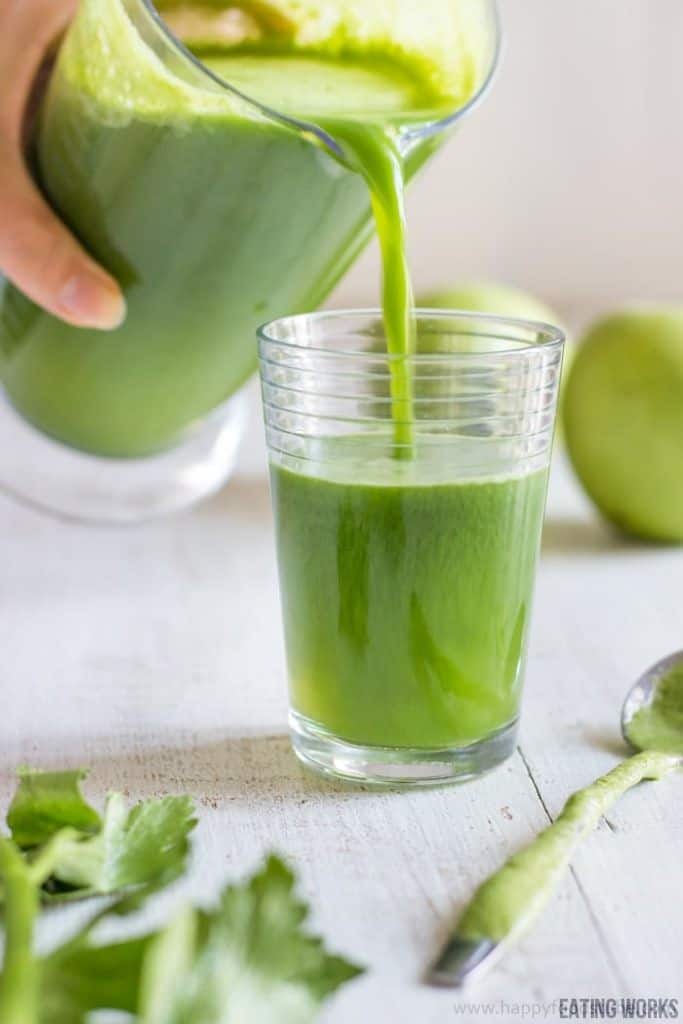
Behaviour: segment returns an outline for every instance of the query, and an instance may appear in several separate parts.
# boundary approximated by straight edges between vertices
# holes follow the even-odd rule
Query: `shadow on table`
[[[592,555],[633,549],[639,546],[637,542],[621,534],[599,519],[586,519],[550,516],[547,520],[544,527],[542,543],[542,554],[547,555],[573,557],[577,555]]]
[[[378,791],[365,787],[324,779],[303,768],[292,752],[287,735],[213,738],[187,736],[156,747],[131,749],[131,744],[114,739],[103,740],[101,746],[112,753],[100,757],[80,750],[75,741],[67,763],[64,758],[64,740],[60,740],[60,754],[53,753],[43,744],[38,757],[31,759],[32,767],[49,769],[72,768],[84,764],[89,768],[89,780],[96,789],[121,791],[134,800],[176,793],[186,793],[194,797],[198,803],[215,809],[227,801],[243,802],[250,805],[261,803],[288,803],[299,804],[328,797],[356,799]],[[2,776],[14,777],[15,765],[2,765]]]
[[[626,758],[633,752],[622,737],[617,726],[612,730],[596,727],[586,724],[582,730],[582,736],[592,748],[608,753],[620,758]]]

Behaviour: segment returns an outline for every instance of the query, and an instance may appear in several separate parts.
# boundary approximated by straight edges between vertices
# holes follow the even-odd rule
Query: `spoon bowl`
[[[624,739],[636,751],[652,748],[653,728],[657,727],[666,742],[656,744],[657,748],[667,747],[664,752],[683,755],[683,649],[659,661],[641,676],[626,696],[621,712],[621,729]]]

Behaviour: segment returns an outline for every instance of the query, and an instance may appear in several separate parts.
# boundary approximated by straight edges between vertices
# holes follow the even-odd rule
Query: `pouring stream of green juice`
[[[384,256],[384,305],[393,372],[394,418],[398,443],[410,444],[410,380],[405,358],[411,350],[410,288],[406,261],[402,187],[439,145],[446,128],[481,94],[495,63],[498,34],[493,0],[312,0],[159,2],[163,22],[149,0],[81,0],[78,14],[64,42],[43,109],[36,153],[37,174],[50,201],[94,256],[121,281],[129,312],[123,327],[108,333],[73,328],[46,314],[7,283],[0,283],[0,378],[13,407],[45,433],[77,449],[108,456],[137,457],[168,449],[240,387],[256,366],[255,328],[266,319],[316,309],[367,241],[374,213]]]

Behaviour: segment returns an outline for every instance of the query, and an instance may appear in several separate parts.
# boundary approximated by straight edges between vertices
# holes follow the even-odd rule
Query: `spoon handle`
[[[525,931],[547,903],[580,842],[596,825],[602,816],[622,794],[644,780],[659,780],[681,764],[680,758],[652,751],[640,753],[625,761],[587,787],[573,794],[556,820],[528,846],[508,860],[504,866],[481,885],[459,921],[456,932],[431,970],[428,981],[436,985],[457,987],[480,976],[492,966],[507,946]]]

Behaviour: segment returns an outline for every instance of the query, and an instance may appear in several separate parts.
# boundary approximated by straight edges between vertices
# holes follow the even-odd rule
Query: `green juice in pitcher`
[[[0,298],[0,378],[14,408],[43,432],[75,448],[100,455],[132,457],[163,451],[239,389],[256,366],[255,327],[274,316],[313,309],[322,301],[369,237],[374,205],[387,259],[390,333],[396,352],[409,346],[408,294],[397,180],[414,172],[437,145],[433,134],[413,144],[405,162],[398,154],[399,139],[462,108],[481,86],[489,67],[487,24],[489,5],[479,0],[435,0],[418,11],[413,3],[310,2],[158,4],[203,63],[201,67],[169,44],[146,0],[84,0],[64,43],[45,104],[37,146],[38,175],[49,199],[89,250],[122,284],[129,308],[125,324],[111,333],[75,329],[50,317],[8,284]],[[409,382],[398,366],[394,391],[399,410],[409,403]],[[243,95],[210,78],[207,68]]]

